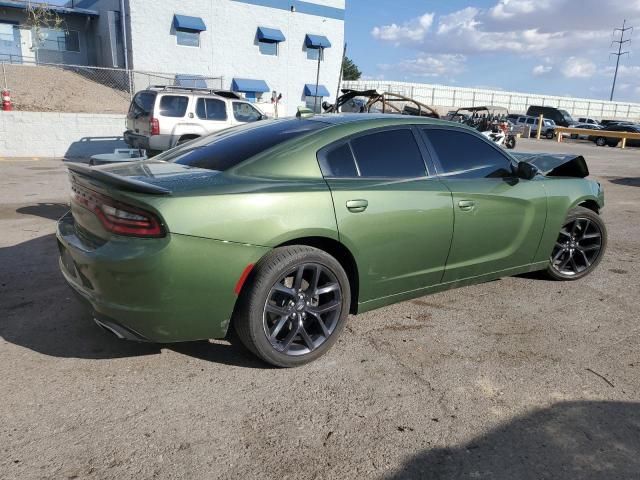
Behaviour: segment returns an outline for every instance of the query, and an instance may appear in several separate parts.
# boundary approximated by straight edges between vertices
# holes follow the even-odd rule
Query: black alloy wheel
[[[346,322],[351,302],[351,289],[348,276],[340,263],[325,251],[310,246],[293,245],[275,248],[257,263],[242,289],[233,314],[232,325],[242,343],[252,352],[266,362],[279,367],[295,367],[312,361],[326,353],[337,340]]]
[[[605,250],[607,238],[605,226],[598,214],[586,208],[579,207],[571,211],[565,223],[560,231],[550,257],[550,262],[547,272],[553,278],[561,280],[572,280],[581,278],[591,272],[599,263]]]
[[[335,330],[341,315],[342,301],[342,293],[337,278],[328,268],[316,263],[303,264],[288,272],[272,286],[264,307],[263,320],[264,332],[273,347],[279,352],[292,356],[308,354],[326,342]]]

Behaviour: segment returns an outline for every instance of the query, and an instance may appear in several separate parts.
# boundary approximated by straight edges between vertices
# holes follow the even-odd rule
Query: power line
[[[613,34],[616,35],[616,32],[620,32],[620,40],[616,40],[612,41],[611,46],[618,44],[618,49],[617,53],[612,51],[611,55],[615,55],[617,57],[616,62],[616,66],[614,75],[612,88],[610,97],[610,101],[613,101],[614,92],[615,88],[619,65],[620,61],[620,57],[623,55],[629,54],[629,51],[622,51],[623,45],[631,42],[631,38],[625,39],[625,33],[628,31],[633,31],[633,27],[626,27],[626,18],[623,22],[622,28],[618,28],[614,29]]]

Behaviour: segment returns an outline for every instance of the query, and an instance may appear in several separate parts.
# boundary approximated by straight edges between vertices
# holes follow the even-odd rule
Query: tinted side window
[[[223,121],[227,119],[226,105],[224,101],[216,99],[204,98],[198,98],[196,106],[196,115],[201,119],[208,120]]]
[[[422,177],[426,175],[425,165],[421,153],[411,130],[407,129],[399,129],[378,132],[354,138],[351,143],[356,159],[362,177],[386,177],[403,178]]]
[[[322,172],[325,177],[357,177],[358,173],[352,153],[348,143],[344,143],[321,154],[320,159],[320,165]]]
[[[504,177],[512,174],[510,161],[504,155],[491,145],[472,134],[460,131],[436,129],[424,129],[425,134],[432,145],[438,157],[443,175],[454,175],[461,178],[479,178]]]
[[[160,115],[167,117],[184,117],[187,108],[188,102],[188,97],[184,96],[165,95],[161,98],[160,103]]]

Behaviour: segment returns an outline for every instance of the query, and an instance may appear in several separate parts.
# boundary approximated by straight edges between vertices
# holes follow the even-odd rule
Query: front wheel
[[[554,132],[552,131],[547,131],[545,135],[547,139],[553,139],[554,137]]]
[[[562,280],[576,280],[589,274],[595,269],[601,260],[607,246],[607,231],[604,223],[598,214],[584,207],[576,207],[570,211],[564,224],[560,230],[559,235],[550,257],[550,262],[546,272],[551,279]]]
[[[595,141],[596,145],[601,147],[606,145],[607,141],[605,137],[597,137]]]
[[[305,246],[289,246],[274,249],[257,264],[239,299],[232,323],[242,343],[262,360],[279,367],[295,367],[312,361],[324,354],[336,341],[344,326],[350,307],[350,287],[348,277],[339,262],[322,250]]]

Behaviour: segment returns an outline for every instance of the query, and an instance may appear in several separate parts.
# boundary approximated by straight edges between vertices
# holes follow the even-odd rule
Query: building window
[[[43,50],[74,52],[80,52],[79,41],[79,35],[78,31],[46,28],[40,28],[37,34],[38,38],[38,47]]]
[[[309,95],[305,96],[305,103],[306,107],[313,111],[315,113],[322,113],[322,105],[323,97],[319,96],[317,97]]]
[[[310,60],[318,61],[318,58],[320,58],[320,62],[324,60],[324,49],[318,48],[307,48],[307,58]]]
[[[260,53],[264,55],[277,56],[278,54],[278,42],[263,41],[259,41],[259,49]]]
[[[200,47],[200,32],[198,31],[176,30],[176,34],[177,44],[183,46],[196,47]]]

